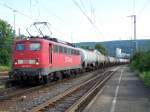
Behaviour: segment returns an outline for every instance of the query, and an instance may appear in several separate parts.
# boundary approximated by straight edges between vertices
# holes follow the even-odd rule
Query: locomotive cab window
[[[32,51],[36,51],[40,50],[41,45],[39,44],[41,43],[31,43],[29,47],[30,50]]]
[[[19,51],[23,51],[25,49],[25,45],[23,44],[18,43],[17,45],[16,43],[16,50]]]

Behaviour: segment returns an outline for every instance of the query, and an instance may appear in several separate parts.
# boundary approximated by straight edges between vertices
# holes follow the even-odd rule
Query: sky
[[[117,40],[129,40],[133,39],[133,17],[129,17],[132,15],[136,15],[136,21],[137,21],[136,25],[137,39],[149,39],[150,35],[149,26],[150,28],[150,0],[0,0],[0,19],[7,21],[14,29],[14,14],[13,10],[18,10],[15,13],[15,26],[16,34],[18,34],[18,29],[20,28],[20,33],[28,36],[26,30],[33,22],[38,21],[45,21],[50,23],[50,28],[52,32],[52,36],[64,41],[73,42],[93,42]]]

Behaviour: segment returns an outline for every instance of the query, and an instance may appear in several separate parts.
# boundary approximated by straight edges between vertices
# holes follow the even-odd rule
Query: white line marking
[[[113,99],[111,108],[110,112],[114,112],[115,110],[116,103],[117,101],[117,97],[119,89],[119,87],[122,77],[123,73],[123,69],[121,72],[121,74],[119,78],[119,83],[116,88],[115,93],[115,95]]]
[[[123,69],[121,72],[121,74],[119,78],[119,84],[120,84],[123,73]]]

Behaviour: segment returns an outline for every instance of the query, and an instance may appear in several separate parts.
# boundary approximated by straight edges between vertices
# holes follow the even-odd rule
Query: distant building
[[[121,57],[121,53],[122,55],[121,50],[120,48],[116,48],[116,57],[119,57],[117,58]]]
[[[129,58],[130,56],[130,54],[124,53],[123,54],[122,49],[118,48],[116,48],[116,57],[119,58]]]

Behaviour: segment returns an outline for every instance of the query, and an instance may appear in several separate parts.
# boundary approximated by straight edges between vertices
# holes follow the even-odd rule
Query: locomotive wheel
[[[65,78],[71,77],[70,76],[70,70],[67,70],[63,72],[64,79]]]
[[[70,78],[71,77],[75,77],[76,75],[76,71],[74,70],[70,70],[71,74]]]
[[[47,84],[48,82],[48,77],[46,76],[44,76],[43,79],[44,84]]]
[[[56,76],[58,80],[62,80],[63,78],[63,76],[61,72],[56,72]]]

